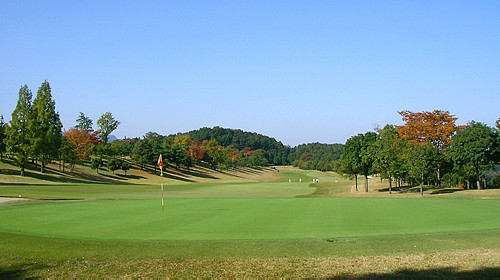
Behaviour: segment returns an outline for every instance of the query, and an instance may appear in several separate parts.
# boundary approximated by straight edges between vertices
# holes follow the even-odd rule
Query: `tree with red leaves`
[[[91,132],[87,130],[81,130],[77,128],[73,128],[69,130],[63,132],[64,137],[63,158],[64,161],[70,164],[72,172],[75,164],[90,159],[90,152],[88,148],[90,144],[99,144],[98,136],[99,132]]]

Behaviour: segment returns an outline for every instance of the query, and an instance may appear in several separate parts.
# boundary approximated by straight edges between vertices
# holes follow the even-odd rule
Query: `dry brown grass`
[[[435,278],[443,279],[450,278],[494,278],[500,276],[500,249],[475,249],[452,252],[412,255],[380,256],[339,258],[335,257],[323,258],[284,258],[262,259],[205,259],[181,260],[149,259],[111,262],[107,261],[103,262],[83,259],[73,260],[62,263],[49,263],[35,270],[31,270],[31,275],[21,275],[27,277],[56,278],[144,278],[194,278],[276,278],[280,277],[293,278],[329,278],[333,277],[350,278]]]

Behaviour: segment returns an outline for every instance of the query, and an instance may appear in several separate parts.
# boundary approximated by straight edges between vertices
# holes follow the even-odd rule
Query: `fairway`
[[[107,200],[49,203],[0,209],[0,231],[33,235],[79,239],[132,240],[271,240],[304,239],[327,239],[341,237],[355,237],[492,230],[500,230],[500,200],[458,199],[430,199],[344,198],[181,198],[167,200],[165,211],[161,211],[159,200]]]

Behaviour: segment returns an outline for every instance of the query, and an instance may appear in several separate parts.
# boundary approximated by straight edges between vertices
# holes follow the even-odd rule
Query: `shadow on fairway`
[[[21,264],[13,266],[7,267],[0,267],[0,279],[29,279],[33,278],[33,272],[48,269],[49,267],[47,266],[35,263],[28,263],[26,264]]]
[[[430,194],[441,194],[452,193],[456,192],[463,191],[463,189],[453,188],[447,188],[443,189],[440,189],[432,191]]]
[[[196,171],[192,170],[183,170],[182,173],[186,175],[195,177],[211,179],[220,179],[218,178],[213,176],[203,171],[199,170]]]
[[[483,268],[471,271],[458,271],[458,269],[454,267],[447,267],[445,268],[440,268],[424,270],[417,270],[405,269],[390,273],[372,273],[361,276],[356,276],[344,275],[336,277],[332,277],[329,279],[500,279],[500,267],[492,268]]]

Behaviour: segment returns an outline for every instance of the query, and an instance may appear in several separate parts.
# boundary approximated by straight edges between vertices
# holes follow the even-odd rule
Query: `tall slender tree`
[[[8,153],[13,155],[15,165],[20,168],[20,175],[25,176],[25,169],[29,155],[31,151],[31,132],[29,128],[30,119],[32,115],[31,110],[32,94],[27,85],[22,85],[19,91],[19,96],[15,110],[13,111],[10,123],[10,127],[7,131],[6,144],[6,148]]]
[[[58,114],[55,109],[55,103],[52,98],[50,85],[46,79],[38,90],[32,106],[32,111],[33,117],[30,127],[33,133],[33,142],[34,156],[38,158],[41,162],[41,172],[44,173],[45,165],[59,156],[60,149],[62,142],[62,125]]]
[[[116,120],[115,120],[111,112],[106,112],[98,119],[97,124],[99,128],[100,133],[99,136],[103,144],[107,144],[109,135],[115,130],[116,130],[120,123]]]
[[[369,190],[369,180],[368,176],[373,174],[374,168],[375,154],[373,146],[377,139],[377,134],[373,132],[368,132],[363,135],[360,157],[361,157],[361,171],[365,178],[365,191],[368,192]]]
[[[428,144],[412,144],[415,146],[409,151],[409,155],[408,159],[410,167],[410,172],[414,178],[420,178],[420,192],[423,196],[423,187],[425,178],[431,174],[434,170],[438,160],[438,152],[435,146]]]
[[[3,160],[3,156],[6,151],[6,143],[5,145],[7,135],[7,131],[6,131],[8,128],[7,124],[4,121],[3,115],[0,115],[0,160]]]
[[[93,127],[92,129],[93,123],[93,122],[91,118],[85,116],[83,112],[80,112],[80,114],[76,121],[77,121],[77,125],[75,125],[75,129],[76,128],[83,131],[93,132]]]
[[[377,139],[373,146],[375,153],[375,164],[386,171],[388,176],[389,182],[389,193],[392,193],[392,177],[397,169],[398,163],[397,164],[398,156],[398,147],[397,142],[399,139],[399,135],[396,129],[393,125],[386,125],[383,129],[378,131]]]
[[[336,168],[338,172],[354,176],[355,180],[355,186],[357,192],[358,190],[358,176],[361,172],[361,157],[360,157],[362,146],[362,141],[363,135],[359,134],[349,138],[346,142],[344,148],[344,153],[341,157],[338,163]]]

